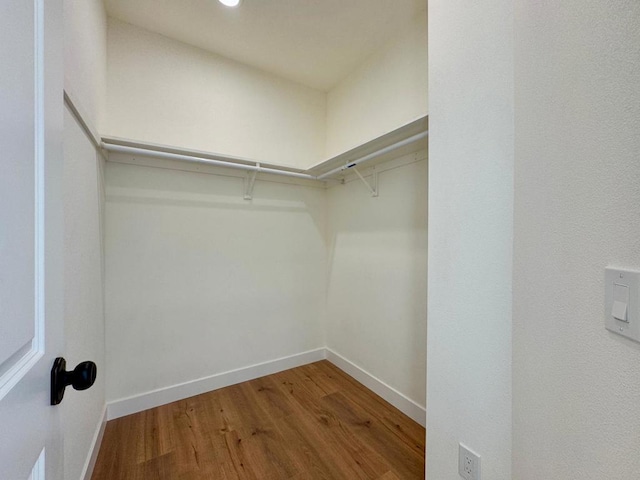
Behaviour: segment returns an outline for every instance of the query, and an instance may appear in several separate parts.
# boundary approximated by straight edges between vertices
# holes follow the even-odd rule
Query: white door
[[[63,337],[62,204],[62,126],[63,110],[62,7],[61,0],[0,0],[0,480],[62,480],[62,440],[57,407],[50,406],[50,371],[54,358],[62,354]]]

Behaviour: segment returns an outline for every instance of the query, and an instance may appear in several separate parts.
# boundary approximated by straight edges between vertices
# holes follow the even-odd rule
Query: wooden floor
[[[403,414],[327,361],[322,361],[208,393],[108,422],[92,480],[219,479],[301,480],[306,479],[374,479],[387,480],[424,479],[425,429]]]

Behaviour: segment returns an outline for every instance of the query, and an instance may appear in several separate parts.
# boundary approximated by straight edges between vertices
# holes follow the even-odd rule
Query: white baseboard
[[[107,419],[110,420],[146,410],[152,408],[239,383],[304,365],[326,359],[404,413],[422,426],[426,426],[426,412],[425,408],[336,352],[328,348],[320,348],[314,350],[214,375],[134,396],[112,401],[107,404]]]
[[[326,348],[326,359],[378,395],[422,426],[426,426],[426,409],[392,387],[388,385],[368,372],[329,348]]]
[[[164,388],[138,395],[109,402],[107,406],[107,415],[110,420],[152,408],[239,383],[322,360],[326,358],[326,352],[324,348],[314,350],[230,371]]]
[[[90,480],[92,476],[106,427],[107,417],[107,405],[104,405],[100,421],[93,436],[91,446],[80,479],[83,480]]]

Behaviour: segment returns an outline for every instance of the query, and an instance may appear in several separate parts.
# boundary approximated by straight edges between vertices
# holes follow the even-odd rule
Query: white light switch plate
[[[610,331],[636,341],[640,343],[640,272],[628,270],[609,268],[605,268],[605,327]],[[626,311],[627,321],[622,321],[615,318],[613,314],[615,309],[616,312],[623,312],[619,303],[614,310],[614,290],[617,284],[620,292],[620,286],[625,286],[629,289],[628,294],[629,300]]]

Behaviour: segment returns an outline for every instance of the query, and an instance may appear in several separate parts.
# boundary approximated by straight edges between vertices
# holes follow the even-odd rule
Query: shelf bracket
[[[349,169],[353,170],[360,179],[365,185],[370,192],[372,197],[378,197],[379,191],[378,173],[374,166],[372,174],[373,185],[370,184],[354,166]]]
[[[252,172],[248,172],[244,180],[244,200],[252,200],[254,187],[258,171],[256,170]],[[260,167],[260,163],[255,164],[259,170]]]

